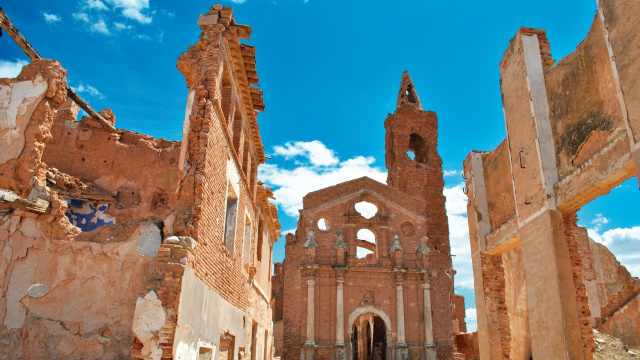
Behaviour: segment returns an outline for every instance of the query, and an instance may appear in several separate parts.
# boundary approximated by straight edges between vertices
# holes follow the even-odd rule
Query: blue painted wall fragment
[[[105,225],[115,224],[115,218],[106,214],[108,208],[108,204],[99,204],[95,207],[91,201],[79,199],[69,198],[65,198],[68,204],[68,208],[65,214],[73,225],[77,226],[79,228],[84,232],[91,231]]]

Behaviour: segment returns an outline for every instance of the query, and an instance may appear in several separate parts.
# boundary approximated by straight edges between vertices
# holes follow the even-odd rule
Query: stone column
[[[314,336],[315,320],[315,290],[314,288],[315,284],[315,280],[311,279],[307,281],[307,288],[308,292],[307,299],[307,340],[304,346],[315,346]]]
[[[437,348],[433,340],[433,329],[431,308],[430,289],[430,284],[426,283],[421,285],[423,289],[424,311],[425,335],[425,339],[426,357],[425,355],[426,360],[436,360],[437,356],[436,349]]]
[[[337,280],[336,299],[336,346],[341,346],[341,347],[345,345],[344,336],[344,319],[343,296],[343,290],[344,280]]]
[[[434,346],[433,339],[432,316],[431,310],[430,289],[430,284],[422,284],[424,301],[424,312],[425,334],[425,346],[429,347]]]
[[[403,290],[403,284],[399,282],[396,283],[397,305],[397,345],[400,347],[406,347],[405,336],[404,311]]]

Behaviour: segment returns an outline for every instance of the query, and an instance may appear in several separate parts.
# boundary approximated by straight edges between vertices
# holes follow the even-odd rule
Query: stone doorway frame
[[[386,341],[386,359],[393,359],[392,331],[390,318],[383,311],[372,306],[364,306],[356,309],[349,315],[348,322],[348,334],[347,338],[349,339],[347,343],[347,359],[353,359],[353,345],[351,340],[353,333],[353,326],[356,319],[361,315],[367,313],[371,313],[381,318],[385,324],[386,329],[385,333]]]

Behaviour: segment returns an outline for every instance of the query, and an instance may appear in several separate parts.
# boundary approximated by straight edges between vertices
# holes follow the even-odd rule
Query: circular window
[[[414,227],[412,223],[408,221],[405,221],[401,226],[401,230],[404,235],[409,236],[414,234]]]
[[[322,218],[318,220],[317,225],[319,230],[321,231],[328,232],[330,229],[330,224],[329,220],[325,218]]]

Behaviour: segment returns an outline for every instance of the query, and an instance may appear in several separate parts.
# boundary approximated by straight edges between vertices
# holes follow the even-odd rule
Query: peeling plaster
[[[163,352],[158,343],[158,332],[166,322],[166,313],[161,301],[157,297],[156,293],[152,290],[143,298],[139,297],[137,301],[132,329],[137,338],[143,343],[142,355],[149,359],[160,360]]]
[[[48,286],[44,284],[34,284],[28,289],[27,294],[30,296],[35,298],[39,298],[47,294],[50,290],[49,286]]]
[[[146,224],[139,227],[140,234],[136,241],[136,246],[139,254],[146,257],[153,257],[157,256],[162,240],[160,229],[156,225],[152,224]]]
[[[47,80],[38,74],[36,78],[32,81],[27,81],[12,83],[8,85],[0,86],[0,141],[3,145],[3,149],[0,153],[0,165],[5,163],[11,159],[15,159],[21,154],[25,144],[24,132],[30,118],[36,107],[35,105],[39,104],[47,89]]]

